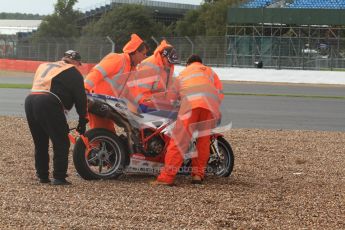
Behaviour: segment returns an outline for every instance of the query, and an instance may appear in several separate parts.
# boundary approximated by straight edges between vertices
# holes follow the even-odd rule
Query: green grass
[[[323,99],[338,99],[345,100],[345,96],[333,96],[315,95],[307,95],[289,94],[266,94],[248,93],[239,93],[233,92],[235,93],[224,93],[224,95],[228,95],[243,96],[262,96],[279,97],[287,97],[302,98],[306,98]]]
[[[17,84],[7,83],[3,83],[5,84],[0,84],[0,88],[10,88],[25,89],[31,89],[32,85],[30,84]]]

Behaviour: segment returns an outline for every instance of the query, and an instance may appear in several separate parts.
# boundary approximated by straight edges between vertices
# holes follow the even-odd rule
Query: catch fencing
[[[213,66],[224,67],[257,67],[256,63],[261,61],[264,68],[289,69],[300,69],[323,70],[345,69],[345,38],[338,37],[326,40],[314,38],[271,36],[226,35],[228,36],[163,37],[152,37],[148,41],[151,48],[151,53],[159,42],[164,38],[175,47],[183,65],[190,54],[197,54],[201,56],[205,64]],[[46,38],[36,42],[34,39],[20,38],[17,36],[0,36],[0,58],[8,58],[26,60],[53,61],[60,59],[65,51],[69,49],[79,50],[84,62],[95,63],[99,62],[104,56],[113,51],[120,52],[124,44],[119,44],[108,37],[90,37],[68,38]]]

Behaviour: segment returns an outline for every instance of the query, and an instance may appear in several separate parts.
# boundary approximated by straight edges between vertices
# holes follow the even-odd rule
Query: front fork
[[[212,162],[217,160],[220,159],[220,154],[218,146],[218,141],[217,136],[212,136],[211,139],[211,149],[213,154],[210,155],[210,158],[209,163],[213,163]]]

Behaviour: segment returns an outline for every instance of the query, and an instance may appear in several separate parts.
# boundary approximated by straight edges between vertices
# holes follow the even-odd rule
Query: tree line
[[[0,19],[8,19],[25,20],[40,20],[44,18],[44,16],[38,14],[34,14],[18,13],[11,13],[1,12],[0,15]]]
[[[54,13],[43,18],[43,21],[37,31],[34,35],[34,39],[38,39],[46,37],[64,37],[66,38],[84,36],[109,36],[120,44],[127,40],[131,33],[135,32],[141,36],[144,40],[149,40],[151,36],[197,36],[201,35],[212,36],[218,36],[225,35],[227,11],[228,6],[239,4],[245,0],[206,0],[198,9],[189,11],[183,18],[174,23],[167,25],[154,21],[152,13],[149,9],[142,5],[125,4],[119,7],[115,7],[110,11],[102,15],[99,20],[93,21],[82,27],[79,26],[78,21],[83,15],[80,11],[74,10],[73,7],[79,0],[58,0],[54,5]]]

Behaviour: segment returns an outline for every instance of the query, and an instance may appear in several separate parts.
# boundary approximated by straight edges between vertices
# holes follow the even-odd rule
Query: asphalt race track
[[[329,97],[345,97],[345,87],[337,86],[320,86],[283,84],[237,83],[224,83],[224,91],[230,93],[255,94],[253,95],[227,95],[224,100],[222,108],[223,117],[222,124],[227,124],[232,121],[232,128],[288,129],[311,130],[345,131],[345,98],[326,98]],[[25,89],[0,89],[0,115],[21,116],[25,116],[24,109],[24,100],[29,91]],[[303,95],[307,97],[276,96],[260,96],[260,94]],[[72,112],[70,118],[75,119],[76,117],[75,112]],[[307,96],[319,96],[310,98]]]

